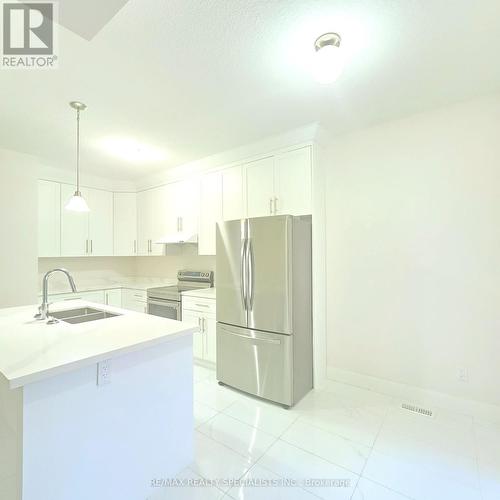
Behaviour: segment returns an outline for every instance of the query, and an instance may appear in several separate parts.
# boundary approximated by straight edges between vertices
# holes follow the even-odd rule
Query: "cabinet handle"
[[[91,238],[90,243],[90,253],[93,254],[93,241]]]
[[[85,254],[88,255],[88,238],[86,241],[85,252]]]
[[[201,332],[203,332],[201,324],[201,319],[202,318],[198,317],[198,323],[200,331]]]
[[[274,213],[276,216],[278,209],[278,199],[276,196],[274,199]]]
[[[209,308],[210,306],[206,304],[200,304],[196,303],[195,305],[199,307],[202,307]]]
[[[269,200],[269,211],[270,215],[273,215],[273,200],[271,197]]]

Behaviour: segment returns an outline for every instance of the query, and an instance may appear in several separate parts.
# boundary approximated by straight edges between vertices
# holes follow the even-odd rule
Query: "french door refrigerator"
[[[217,290],[217,378],[219,382],[288,407],[292,406],[312,388],[312,303],[311,216],[296,217],[288,215],[220,222],[217,226],[216,248]]]

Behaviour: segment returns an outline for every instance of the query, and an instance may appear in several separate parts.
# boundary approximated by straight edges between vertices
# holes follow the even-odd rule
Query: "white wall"
[[[0,294],[0,308],[19,305],[36,303],[37,275],[37,196],[36,173],[37,163],[34,157],[6,150],[0,150]]]
[[[500,244],[500,94],[384,124],[332,140],[327,178],[327,258],[328,366],[490,403],[500,404]],[[458,368],[468,369],[469,382],[458,381]]]

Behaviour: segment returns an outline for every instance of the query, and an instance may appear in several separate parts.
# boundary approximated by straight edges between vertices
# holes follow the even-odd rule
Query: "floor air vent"
[[[425,416],[429,417],[433,417],[433,412],[432,410],[416,406],[411,404],[403,403],[401,406],[401,408],[414,413]]]

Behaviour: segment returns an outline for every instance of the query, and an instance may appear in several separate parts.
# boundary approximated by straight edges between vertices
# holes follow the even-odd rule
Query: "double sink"
[[[84,307],[80,308],[55,312],[51,312],[50,316],[67,323],[77,324],[119,316],[121,315],[119,314],[88,307]]]

